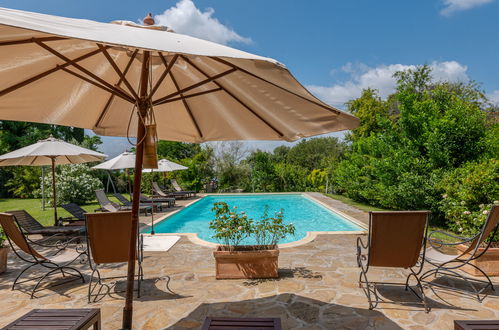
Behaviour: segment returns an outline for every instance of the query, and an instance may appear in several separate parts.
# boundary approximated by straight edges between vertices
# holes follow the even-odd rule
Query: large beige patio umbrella
[[[358,124],[358,119],[321,102],[303,87],[284,66],[275,60],[248,53],[207,41],[154,28],[152,29],[74,19],[0,8],[0,120],[28,121],[88,128],[101,135],[133,136],[137,138],[133,208],[131,241],[129,257],[126,301],[124,311],[123,328],[131,329],[139,198],[146,123],[151,132],[156,122],[158,139],[190,142],[198,142],[220,140],[282,140],[291,141],[308,136],[355,128]],[[143,23],[155,24],[149,16]],[[302,58],[307,61],[306,51]]]
[[[53,196],[54,218],[54,225],[57,225],[57,204],[56,189],[55,166],[66,164],[76,164],[90,162],[99,161],[107,157],[105,154],[99,153],[92,150],[68,143],[50,136],[48,139],[41,140],[36,143],[2,155],[0,155],[0,166],[41,166],[50,165],[52,169],[52,182]]]

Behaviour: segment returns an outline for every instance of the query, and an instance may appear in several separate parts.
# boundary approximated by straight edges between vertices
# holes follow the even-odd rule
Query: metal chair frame
[[[74,278],[62,282],[51,286],[53,287],[61,285],[80,279],[85,283],[83,275],[76,268],[68,266],[79,258],[85,256],[87,252],[79,250],[82,247],[75,247],[79,254],[76,258],[62,265],[60,265],[47,259],[42,259],[37,257],[35,251],[31,245],[33,244],[57,249],[56,255],[65,249],[71,242],[67,241],[53,245],[42,244],[33,241],[26,237],[25,233],[20,229],[21,234],[27,245],[30,253],[28,254],[34,259],[32,260],[26,258],[16,250],[15,244],[7,234],[6,236],[12,250],[18,258],[29,264],[31,264],[21,270],[15,279],[10,290],[14,290],[16,285],[32,281],[37,281],[30,295],[30,299],[34,298],[38,288],[44,279],[60,271],[63,277],[69,276]],[[24,273],[33,267],[39,265],[48,269],[48,272],[40,276],[20,281],[19,280]],[[14,215],[13,218],[18,228],[22,228]],[[74,273],[68,272],[68,270],[76,272]],[[51,239],[58,235],[56,235],[50,237]]]
[[[369,281],[367,275],[369,268],[369,264],[371,241],[371,233],[372,213],[369,212],[369,231],[367,243],[365,245],[361,237],[357,237],[357,263],[361,270],[359,277],[359,288],[362,288],[369,302],[369,309],[372,310],[377,307],[379,303],[399,303],[397,302],[387,301],[380,297],[376,287],[378,284],[389,285],[396,285],[405,286],[406,292],[409,288],[422,302],[426,313],[430,312],[430,308],[427,303],[426,298],[422,284],[418,276],[422,271],[424,266],[426,245],[426,239],[428,231],[428,218],[426,222],[422,248],[423,252],[420,256],[415,266],[408,269],[412,272],[407,277],[405,283],[387,282],[379,282]],[[408,284],[412,276],[415,279],[417,284],[416,285],[420,291],[421,296]],[[362,253],[364,250],[368,251],[367,255]]]
[[[425,280],[433,274],[436,278],[439,275],[445,275],[462,279],[471,289],[479,302],[482,302],[487,295],[480,296],[489,288],[495,292],[495,288],[489,276],[481,269],[477,266],[471,263],[471,261],[478,259],[488,250],[493,241],[489,241],[483,250],[479,253],[480,244],[476,244],[472,251],[465,254],[458,255],[455,259],[439,264],[430,260],[426,259],[427,262],[435,267],[423,273],[420,279],[427,285],[463,292],[463,290],[453,287]],[[477,239],[480,243],[487,237],[484,237],[484,231],[491,217],[492,211],[478,234],[472,237],[466,238],[454,235],[441,231],[434,231],[429,234],[428,239],[431,246],[437,250],[445,246],[454,246],[465,243],[471,242]],[[471,266],[480,272],[487,280],[476,279],[468,277],[456,271],[456,270],[466,265]],[[447,243],[440,240],[435,240],[430,237],[437,233],[461,240],[459,242],[451,243]],[[489,236],[492,237],[496,234],[499,228],[499,221]],[[483,288],[477,288],[473,282],[484,284]]]
[[[89,282],[88,293],[88,303],[94,303],[99,301],[107,295],[111,296],[112,294],[111,290],[116,287],[117,281],[104,282],[111,280],[114,280],[127,277],[126,275],[120,276],[113,276],[105,277],[101,276],[99,269],[100,264],[92,262],[89,239],[87,234],[87,250],[89,265],[92,271]],[[143,235],[139,235],[138,244],[137,263],[138,261],[137,286],[138,298],[140,298],[141,283],[143,280],[143,269],[142,265],[143,257]],[[114,292],[121,292],[123,291],[118,291],[114,290]],[[96,288],[98,292],[95,292]]]

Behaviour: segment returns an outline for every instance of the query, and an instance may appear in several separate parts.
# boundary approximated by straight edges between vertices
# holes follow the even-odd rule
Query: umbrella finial
[[[156,24],[155,23],[153,16],[152,18],[152,13],[148,13],[148,14],[143,20],[143,24],[148,26]]]

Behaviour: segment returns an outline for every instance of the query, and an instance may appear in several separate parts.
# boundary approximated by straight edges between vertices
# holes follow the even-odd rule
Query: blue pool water
[[[154,227],[156,233],[197,233],[199,238],[211,242],[218,242],[212,238],[213,232],[209,227],[209,223],[214,217],[214,212],[211,210],[215,202],[226,202],[230,208],[237,206],[239,212],[244,210],[253,220],[259,220],[264,213],[265,205],[269,207],[269,215],[273,215],[283,209],[285,223],[294,223],[296,230],[295,235],[283,239],[279,243],[287,243],[303,239],[308,231],[358,231],[364,229],[306,197],[300,194],[265,194],[263,195],[237,195],[207,196],[158,223]],[[253,239],[245,239],[244,244],[254,244]],[[143,231],[145,233],[150,233],[150,228]]]

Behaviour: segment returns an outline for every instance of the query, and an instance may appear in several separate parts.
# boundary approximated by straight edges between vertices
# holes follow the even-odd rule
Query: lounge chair
[[[131,209],[133,203],[120,193],[113,193],[113,195],[123,206],[128,207]],[[140,203],[139,206],[142,209],[146,210],[146,213],[145,213],[147,216],[147,211],[151,212],[151,205],[146,203]]]
[[[190,193],[188,192],[179,192],[175,191],[171,192],[166,192],[159,186],[157,182],[152,182],[153,191],[155,194],[155,198],[159,197],[166,198],[176,198],[181,199],[190,197]]]
[[[378,304],[387,302],[378,296],[377,284],[405,285],[405,289],[410,289],[422,301],[425,311],[429,311],[423,289],[418,276],[423,269],[429,211],[397,211],[393,212],[369,212],[369,233],[366,245],[359,236],[357,242],[357,261],[361,271],[359,278],[359,286],[364,290],[369,302],[369,309],[374,309]],[[410,273],[404,283],[370,282],[366,276],[370,267],[384,267],[409,269]],[[421,296],[408,284],[412,276],[416,280]],[[423,247],[423,255],[420,254]]]
[[[128,206],[124,205],[120,205],[110,200],[102,189],[98,189],[100,190],[95,190],[96,197],[101,207],[99,211],[107,212],[130,211],[131,209],[131,204]],[[151,211],[151,207],[147,205],[139,205],[139,213],[144,213],[144,215],[148,215]]]
[[[71,225],[79,225],[84,226],[85,216],[86,211],[78,205],[74,203],[67,203],[69,204],[64,204],[60,206],[69,213],[71,214],[71,217],[61,218],[63,217],[59,218],[60,225],[64,222],[68,222],[70,226]]]
[[[423,280],[430,285],[450,289],[456,289],[453,287],[449,287],[432,281],[430,282],[425,280],[434,274],[435,276],[443,275],[455,277],[462,279],[472,290],[480,303],[487,295],[480,296],[489,286],[492,291],[496,291],[488,275],[471,261],[478,259],[487,251],[492,242],[485,243],[486,239],[495,235],[499,227],[499,203],[492,206],[487,218],[481,230],[475,236],[468,238],[464,238],[440,231],[434,231],[429,234],[428,238],[430,245],[426,251],[425,260],[436,268],[427,271],[421,276],[421,280]],[[480,272],[487,280],[472,279],[456,271],[466,265],[471,266]],[[458,244],[468,244],[468,248],[463,252],[457,255],[449,255],[440,250],[445,247],[460,245]],[[459,242],[448,243],[432,238],[437,233],[441,235],[445,235]],[[476,284],[485,284],[482,288],[478,289]],[[478,249],[485,244],[485,248],[481,250]]]
[[[81,273],[77,269],[68,266],[79,258],[83,253],[74,249],[69,249],[66,245],[62,246],[52,246],[53,255],[42,255],[32,246],[37,244],[29,240],[20,228],[22,226],[14,215],[7,213],[0,213],[0,224],[7,237],[10,247],[19,258],[29,264],[22,269],[14,281],[11,289],[15,289],[15,285],[32,281],[37,281],[31,292],[31,298],[33,298],[38,288],[43,280],[52,275],[61,273],[65,277],[71,277],[65,283],[80,279],[85,282]],[[18,281],[25,272],[37,265],[43,267],[47,272],[42,275],[35,278],[31,277],[19,282]],[[25,252],[22,255],[18,250]],[[64,283],[56,283],[59,285]]]
[[[18,210],[12,211],[5,212],[13,215],[23,231],[28,235],[41,235],[45,236],[60,235],[82,235],[85,230],[85,226],[43,226],[25,210]]]
[[[140,202],[143,203],[151,203],[158,206],[162,208],[164,204],[167,207],[173,207],[175,204],[175,198],[167,197],[148,197],[142,194],[140,194]]]
[[[88,260],[92,272],[89,284],[88,298],[88,302],[95,302],[100,300],[107,294],[111,295],[111,289],[115,286],[117,278],[126,278],[126,275],[120,276],[102,277],[100,270],[101,266],[106,264],[125,263],[128,261],[130,238],[130,233],[132,229],[132,221],[131,212],[114,212],[112,213],[87,213],[86,215]],[[143,278],[143,271],[142,267],[143,251],[142,235],[140,235],[138,241],[138,251],[137,255],[138,267],[138,272],[137,276],[138,284],[137,289],[140,298],[140,285]]]
[[[196,196],[196,192],[194,191],[184,191],[180,186],[176,180],[177,179],[171,179],[171,183],[173,187],[176,192],[186,193],[190,196],[188,197],[195,196]]]

